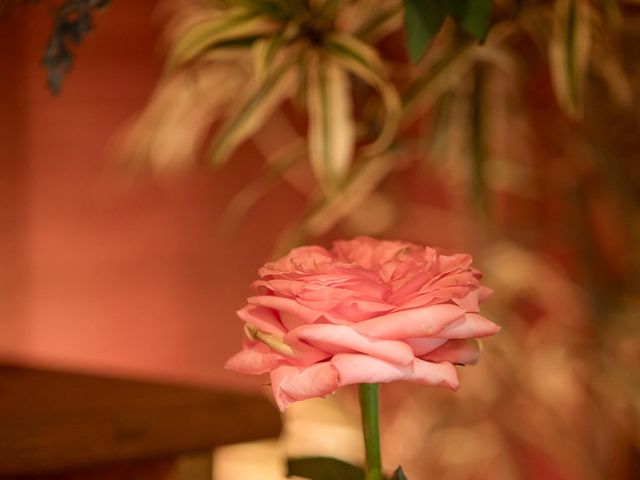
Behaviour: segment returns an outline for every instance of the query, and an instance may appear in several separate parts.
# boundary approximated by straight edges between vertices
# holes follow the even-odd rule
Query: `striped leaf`
[[[248,93],[243,96],[232,113],[219,128],[210,148],[209,157],[213,165],[219,165],[225,162],[241,142],[245,140],[261,127],[267,118],[282,102],[286,97],[292,93],[293,67],[297,60],[297,56],[290,56],[270,72],[261,83],[250,87]]]
[[[395,87],[388,79],[382,61],[375,49],[354,37],[338,34],[332,34],[325,40],[325,46],[327,50],[344,68],[370,85],[378,91],[386,110],[381,128],[377,138],[371,143],[362,149],[363,154],[367,156],[373,156],[381,153],[387,149],[395,139],[401,114],[401,102],[400,97]]]
[[[274,63],[276,55],[289,41],[289,37],[284,30],[281,30],[266,38],[259,39],[252,45],[253,69],[253,78],[256,83],[260,83],[267,75]]]
[[[582,0],[558,0],[555,6],[552,32],[549,47],[549,56],[553,85],[556,97],[560,105],[567,114],[575,118],[581,117],[583,104],[583,91],[588,68],[592,36],[589,6]]]
[[[308,135],[310,160],[314,172],[321,186],[326,193],[332,193],[339,189],[341,184],[348,174],[352,159],[355,142],[355,129],[352,114],[352,103],[348,75],[339,65],[319,53],[314,53],[309,57],[306,96],[309,119]]]
[[[236,9],[224,14],[216,16],[208,20],[201,21],[193,25],[184,32],[173,46],[166,63],[167,70],[171,70],[183,64],[191,61],[207,51],[217,47],[224,46],[239,40],[257,38],[265,34],[273,32],[276,27],[273,23],[266,20],[245,9]]]
[[[427,71],[408,87],[403,96],[404,116],[410,119],[419,107],[423,109],[435,102],[445,92],[461,79],[472,64],[469,60],[473,53],[473,45],[468,41],[455,46],[429,67]]]

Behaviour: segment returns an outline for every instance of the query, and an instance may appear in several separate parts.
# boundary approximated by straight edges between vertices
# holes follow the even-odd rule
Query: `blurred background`
[[[485,343],[480,365],[461,369],[461,389],[455,393],[396,383],[382,388],[382,456],[389,472],[401,463],[410,479],[640,479],[640,222],[640,71],[636,57],[640,47],[640,3],[632,1],[543,0],[460,2],[461,10],[435,7],[421,24],[426,7],[442,3],[387,0],[319,1],[84,1],[0,2],[0,360],[52,368],[245,391],[265,391],[265,380],[224,372],[223,363],[240,347],[241,329],[234,312],[243,305],[259,266],[299,243],[319,243],[364,234],[471,252],[495,293],[483,311],[504,329]],[[358,463],[362,452],[356,395],[349,388],[330,399],[297,403],[285,415],[281,439],[217,449],[213,470],[217,479],[282,479],[287,455],[331,455]]]

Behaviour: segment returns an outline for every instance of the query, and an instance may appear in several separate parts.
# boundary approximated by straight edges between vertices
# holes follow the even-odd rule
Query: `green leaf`
[[[301,458],[288,459],[287,465],[288,467],[288,477],[295,475],[301,477],[316,480],[365,480],[365,473],[363,469],[337,459],[328,457],[305,457]]]
[[[417,63],[424,55],[433,38],[437,35],[451,7],[449,4],[452,0],[403,0],[405,7],[405,37],[408,53],[410,58],[413,63]]]
[[[472,35],[481,41],[485,39],[488,32],[492,11],[492,5],[491,0],[458,0],[450,2],[450,11],[452,15],[465,31]]]
[[[408,479],[404,473],[404,472],[401,466],[399,466],[395,471],[392,477],[391,476],[391,480],[408,480]]]

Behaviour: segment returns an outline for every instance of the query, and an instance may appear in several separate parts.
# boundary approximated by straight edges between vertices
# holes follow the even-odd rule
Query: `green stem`
[[[381,464],[380,445],[378,403],[379,405],[379,384],[359,384],[359,392],[366,459],[366,480],[383,480]]]

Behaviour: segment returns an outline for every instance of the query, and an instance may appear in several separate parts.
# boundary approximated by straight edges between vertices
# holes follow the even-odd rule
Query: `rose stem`
[[[365,446],[366,462],[366,480],[382,480],[379,426],[379,384],[359,384],[359,395]]]

